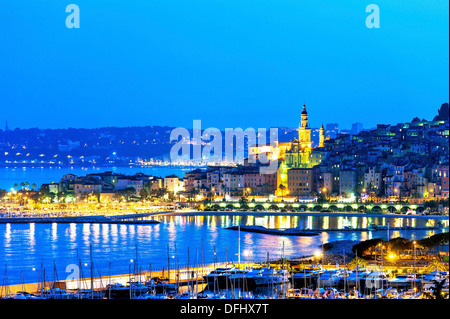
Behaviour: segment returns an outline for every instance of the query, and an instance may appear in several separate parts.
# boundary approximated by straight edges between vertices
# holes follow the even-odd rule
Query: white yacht
[[[340,276],[342,271],[339,269],[335,269],[331,270],[327,270],[324,272],[318,277],[317,284],[318,287],[332,287],[337,285],[341,277]]]
[[[447,275],[448,277],[448,272],[434,271],[427,274],[422,277],[423,282],[430,282],[434,280],[438,281],[438,282],[446,278]]]
[[[40,297],[30,293],[22,291],[20,291],[18,292],[12,296],[12,299],[41,299]]]
[[[227,287],[228,281],[228,277],[233,274],[239,271],[239,269],[235,267],[230,267],[232,268],[218,268],[212,271],[208,274],[204,276],[203,277],[203,278],[206,282],[209,289],[216,290],[224,289]]]
[[[256,273],[251,268],[249,269],[238,269],[228,276],[229,288],[238,289],[248,289],[248,285],[249,283],[247,279],[253,277]]]
[[[287,283],[289,282],[288,275],[288,271],[286,270],[275,270],[272,268],[262,268],[262,271],[260,272],[255,276],[253,276],[253,280],[256,286],[262,286],[274,284],[280,284]]]
[[[359,281],[366,276],[370,274],[370,271],[365,270],[362,270],[358,271],[354,271],[349,274],[345,279],[347,285],[350,286],[356,286]]]
[[[399,275],[396,277],[389,280],[389,285],[394,288],[403,290],[406,289],[411,289],[415,284],[415,286],[419,286],[420,285],[420,281],[418,280],[414,274],[406,274],[402,275]]]
[[[375,271],[363,276],[360,281],[360,288],[364,287],[364,289],[372,291],[377,290],[383,288],[387,288],[389,285],[389,280],[388,275],[386,272],[380,271]]]

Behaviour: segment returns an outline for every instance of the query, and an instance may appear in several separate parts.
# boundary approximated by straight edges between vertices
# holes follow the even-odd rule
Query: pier
[[[101,215],[79,216],[68,216],[46,217],[4,217],[0,218],[0,224],[13,223],[18,223],[16,224],[25,223],[90,223],[113,224],[137,224],[141,225],[150,224],[158,224],[161,222],[154,220],[150,220],[142,219],[140,218],[148,217],[154,215],[160,215],[162,212],[153,212],[151,213],[141,213],[121,215],[113,215],[109,216]],[[173,211],[169,212],[163,212],[164,213],[173,213]]]
[[[314,229],[295,228],[277,229],[270,229],[262,226],[250,225],[248,226],[233,226],[226,228],[232,230],[239,230],[249,232],[260,233],[272,235],[295,236],[314,236],[318,235],[322,232],[339,231],[337,232],[347,231],[345,232],[354,231],[382,231],[411,230],[409,231],[418,230],[435,230],[440,228],[437,226],[418,226],[414,227],[410,226],[402,227],[397,227],[377,226],[375,225],[370,227],[364,228],[353,228],[349,227],[341,228]]]
[[[269,229],[262,226],[231,226],[233,227],[229,227],[226,229],[234,230],[238,230],[250,232],[260,233],[274,235],[299,236],[314,236],[319,235],[319,232],[311,230],[294,228],[286,229]]]

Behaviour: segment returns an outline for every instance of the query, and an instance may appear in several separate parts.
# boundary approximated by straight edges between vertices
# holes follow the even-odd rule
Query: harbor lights
[[[322,193],[324,194],[325,198],[325,200],[329,200],[327,198],[327,190],[324,186],[322,189]]]
[[[388,257],[391,262],[395,262],[397,256],[393,253],[392,253],[388,255]]]
[[[322,259],[323,253],[321,251],[317,251],[315,254],[315,256],[319,263],[323,262],[322,261]]]
[[[247,187],[249,188],[246,188],[246,192],[245,196],[248,197],[251,195],[251,188]]]

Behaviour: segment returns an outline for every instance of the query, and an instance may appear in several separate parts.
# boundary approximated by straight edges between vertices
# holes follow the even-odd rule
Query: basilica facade
[[[325,131],[323,125],[321,127],[319,133],[319,144],[317,147],[313,148],[311,137],[311,129],[308,118],[308,113],[306,109],[306,105],[303,105],[298,131],[298,137],[291,141],[283,154],[284,156],[280,158],[280,164],[277,173],[277,195],[288,195],[289,185],[289,177],[288,171],[291,169],[304,169],[305,171],[312,169],[312,167],[321,163],[322,159],[322,155],[321,148],[323,148],[325,139]]]

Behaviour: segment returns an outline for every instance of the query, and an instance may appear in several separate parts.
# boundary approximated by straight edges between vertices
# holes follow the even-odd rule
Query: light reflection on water
[[[431,226],[436,224],[435,220],[423,218],[419,219],[409,218],[321,216],[273,216],[198,215],[194,216],[180,216],[156,217],[162,223],[153,225],[81,224],[0,224],[0,273],[4,273],[4,266],[7,265],[8,283],[21,283],[21,270],[25,282],[37,282],[42,263],[48,272],[53,272],[53,262],[55,262],[60,280],[66,278],[65,269],[68,264],[78,264],[77,255],[81,258],[82,264],[89,263],[91,245],[96,268],[106,277],[111,261],[111,274],[120,274],[128,272],[131,259],[136,260],[136,244],[138,248],[140,267],[147,271],[152,263],[152,269],[167,267],[167,244],[171,257],[171,268],[174,269],[176,259],[180,265],[187,265],[187,249],[191,251],[190,262],[194,262],[193,252],[197,251],[197,259],[209,264],[214,261],[214,247],[217,253],[217,261],[225,261],[225,253],[229,260],[238,261],[238,232],[225,228],[236,225],[258,225],[270,228],[286,228],[299,227],[311,229],[318,228],[332,229],[349,225],[353,227],[366,227],[371,223],[402,227],[406,225]],[[245,251],[249,252],[247,259],[265,261],[268,253],[271,258],[281,258],[283,251],[283,242],[285,257],[296,257],[313,255],[319,248],[321,244],[337,240],[364,240],[381,237],[387,239],[387,231],[369,232],[329,231],[313,237],[287,236],[278,236],[245,232],[241,232],[241,253]],[[420,239],[434,234],[440,230],[414,231],[392,230],[388,232],[390,238],[403,237],[410,239]],[[175,244],[177,249],[177,258],[175,258]],[[90,269],[83,269],[87,274]]]

